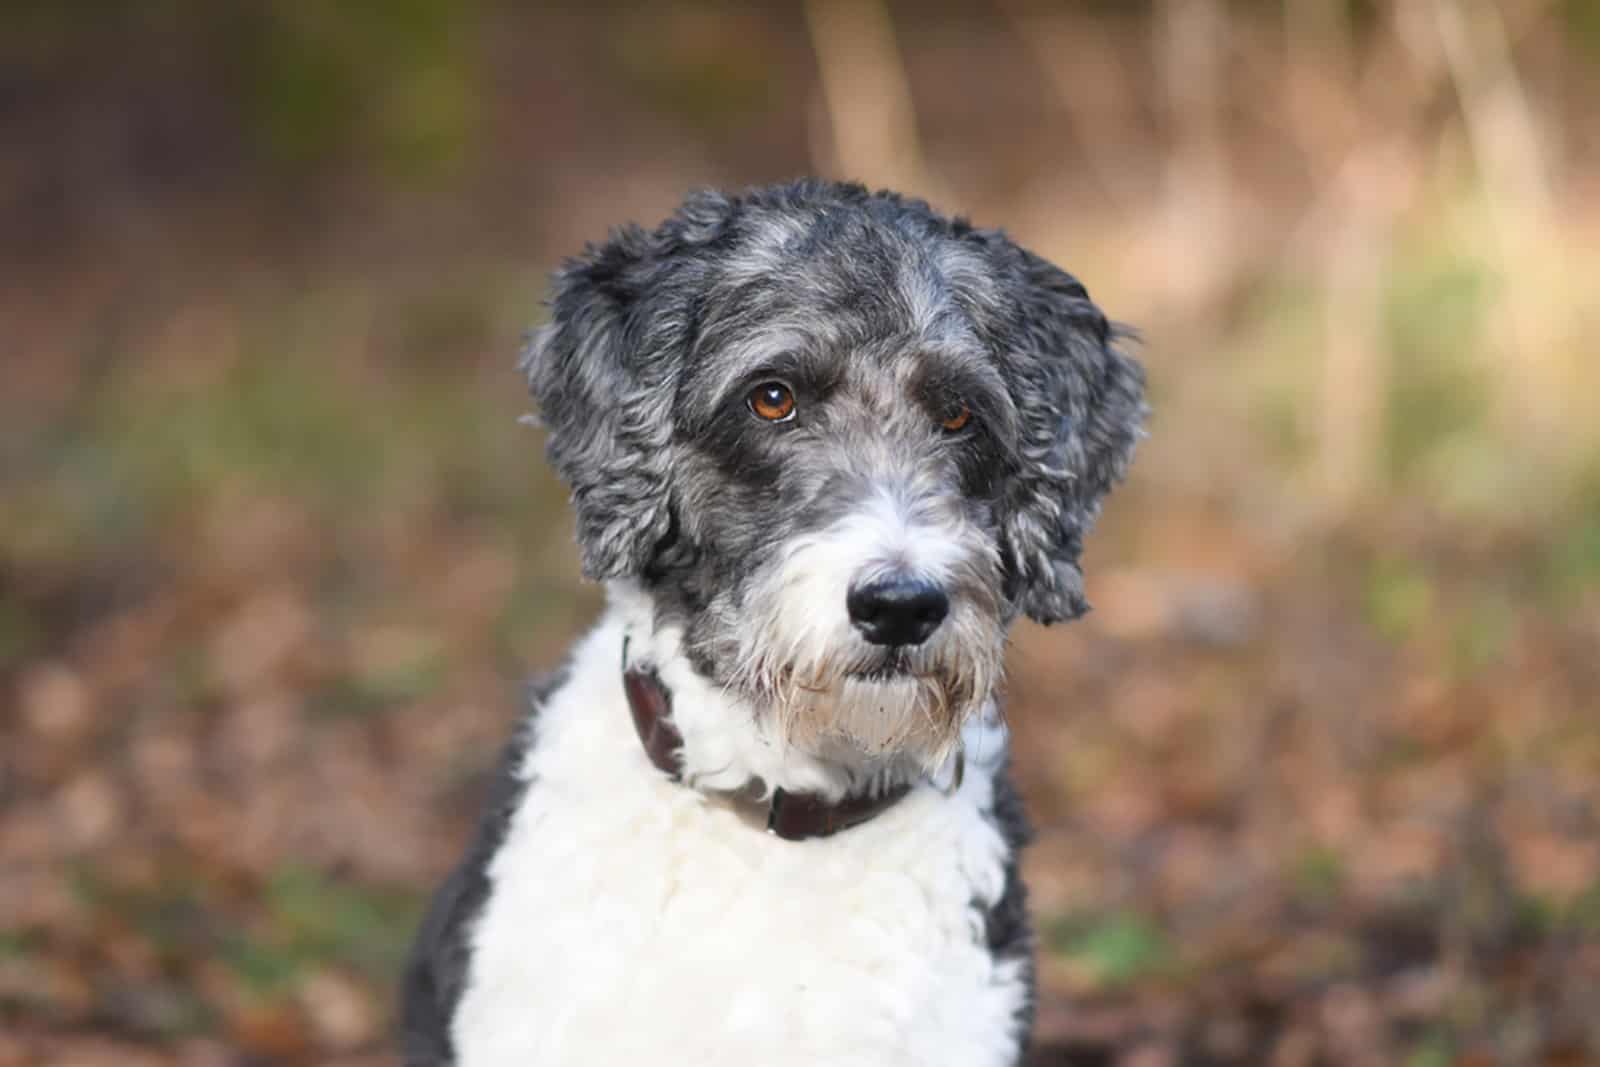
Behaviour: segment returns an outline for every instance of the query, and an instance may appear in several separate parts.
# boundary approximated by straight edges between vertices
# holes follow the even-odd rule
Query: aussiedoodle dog
[[[608,610],[554,678],[536,688],[466,859],[438,893],[416,944],[403,999],[408,1065],[1011,1065],[1022,1058],[1032,1018],[1033,961],[1017,858],[1027,830],[1007,772],[1007,737],[997,699],[1008,629],[1021,615],[1052,624],[1086,611],[1080,552],[1103,496],[1124,471],[1144,417],[1142,370],[1117,348],[1120,334],[1073,277],[993,231],[939,215],[923,202],[847,184],[806,181],[737,194],[697,193],[656,230],[626,226],[558,271],[549,319],[524,354],[553,465],[571,488],[584,573],[607,585]]]

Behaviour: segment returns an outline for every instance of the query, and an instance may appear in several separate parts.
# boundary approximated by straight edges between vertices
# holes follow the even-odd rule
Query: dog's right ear
[[[653,232],[631,224],[614,232],[608,241],[566,262],[555,276],[549,323],[533,334],[521,362],[548,434],[547,455],[557,472],[572,490],[583,573],[595,581],[643,574],[674,529],[669,487],[673,458],[671,408],[694,329],[693,299],[706,268],[698,253],[725,231],[735,205],[723,195],[707,192],[691,196],[678,212]]]

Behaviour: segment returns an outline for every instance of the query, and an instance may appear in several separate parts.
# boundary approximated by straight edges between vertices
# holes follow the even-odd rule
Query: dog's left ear
[[[668,488],[673,461],[671,408],[694,328],[692,302],[706,266],[697,254],[724,232],[734,204],[718,193],[692,195],[674,215],[653,232],[631,225],[615,230],[608,241],[566,262],[555,276],[550,322],[532,336],[522,362],[548,434],[547,457],[572,491],[583,572],[594,581],[636,576],[645,572],[674,531]]]
[[[1143,369],[1115,347],[1125,334],[1112,325],[1075,278],[996,234],[990,236],[990,251],[1001,262],[1006,291],[1017,298],[1005,315],[998,346],[1002,359],[1008,361],[1021,435],[1004,492],[1002,534],[1012,604],[1030,617],[1045,624],[1080,617],[1088,608],[1080,562],[1083,540],[1098,513],[1103,496],[1125,472],[1145,416]]]

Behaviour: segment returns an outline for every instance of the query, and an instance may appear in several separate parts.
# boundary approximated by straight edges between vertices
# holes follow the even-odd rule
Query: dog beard
[[[943,763],[957,746],[963,724],[985,704],[999,682],[1001,664],[1000,641],[966,645],[958,663],[918,649],[838,655],[802,656],[760,655],[748,660],[738,682],[770,711],[787,743],[815,753],[841,745],[870,758],[910,757],[930,769]]]

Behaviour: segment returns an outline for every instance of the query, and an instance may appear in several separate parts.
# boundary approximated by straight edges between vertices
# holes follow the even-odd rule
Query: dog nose
[[[851,589],[847,597],[847,607],[853,624],[869,643],[889,646],[921,644],[936,630],[948,613],[949,600],[943,589],[929,581],[910,577],[890,577]]]

